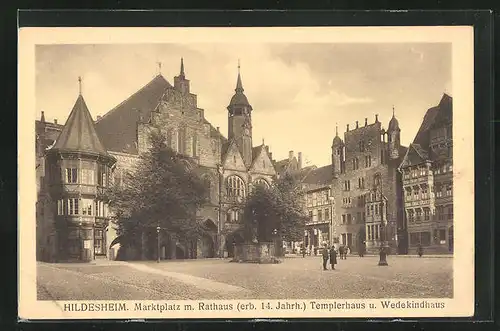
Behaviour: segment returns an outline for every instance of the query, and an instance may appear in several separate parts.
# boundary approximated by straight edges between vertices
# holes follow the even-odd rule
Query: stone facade
[[[367,252],[377,253],[381,244],[380,232],[383,222],[387,222],[387,232],[389,245],[392,253],[405,253],[404,232],[405,232],[402,208],[400,175],[397,170],[406,149],[399,144],[400,130],[394,115],[386,132],[383,128],[376,115],[374,123],[368,124],[368,118],[361,127],[357,121],[354,129],[350,130],[348,125],[342,141],[337,132],[332,145],[332,169],[333,175],[332,188],[335,201],[337,232],[339,239],[339,244],[349,246],[353,252],[357,252],[365,240]]]
[[[439,105],[428,110],[421,126],[413,142],[410,146],[399,168],[403,175],[404,202],[409,239],[409,253],[416,253],[419,245],[421,245],[425,253],[453,253],[453,153],[452,118],[452,98],[445,94],[440,101]]]

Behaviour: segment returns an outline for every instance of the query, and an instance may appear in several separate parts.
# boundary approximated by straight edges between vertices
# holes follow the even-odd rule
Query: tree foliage
[[[249,195],[247,199],[244,214],[244,231],[246,240],[271,241],[275,238],[274,229],[279,237],[287,241],[297,241],[302,239],[307,218],[303,205],[304,193],[298,181],[289,175],[285,175],[276,181],[268,188],[261,186],[257,186]]]
[[[196,211],[206,202],[208,193],[205,183],[189,168],[189,160],[166,146],[166,136],[159,128],[151,131],[149,138],[150,147],[148,151],[140,155],[140,159],[133,170],[125,173],[122,185],[114,185],[107,193],[110,207],[115,215],[115,222],[126,240],[132,241],[145,231],[155,231],[158,225],[176,238],[192,239],[200,237],[206,230],[196,219]]]

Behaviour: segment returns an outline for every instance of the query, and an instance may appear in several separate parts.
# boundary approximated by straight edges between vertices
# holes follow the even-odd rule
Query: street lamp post
[[[156,226],[157,234],[157,263],[161,262],[160,261],[160,228],[159,223],[157,227]]]
[[[272,232],[274,243],[274,256],[278,255],[277,254],[277,242],[278,242],[277,238],[277,234],[278,232],[276,228],[275,229],[274,228]]]

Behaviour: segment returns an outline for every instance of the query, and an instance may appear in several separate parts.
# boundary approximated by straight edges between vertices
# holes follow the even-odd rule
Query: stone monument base
[[[234,256],[231,262],[246,263],[280,263],[281,261],[276,257],[275,252],[275,248],[274,243],[270,242],[261,242],[259,243],[247,243],[243,244],[235,245],[234,250]]]

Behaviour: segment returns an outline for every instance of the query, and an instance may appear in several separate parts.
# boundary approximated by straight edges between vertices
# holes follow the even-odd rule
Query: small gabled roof
[[[418,144],[410,144],[409,149],[408,147],[407,151],[399,168],[404,168],[409,166],[416,165],[420,164],[429,160],[429,156],[427,151],[424,149]]]
[[[328,185],[332,182],[333,178],[333,174],[331,165],[327,165],[322,167],[314,169],[315,170],[310,171],[303,181],[303,182],[307,184],[322,185]]]
[[[80,152],[104,155],[108,156],[107,152],[100,140],[94,126],[94,122],[82,95],[80,94],[77,99],[73,108],[63,128],[52,149],[63,151]]]

